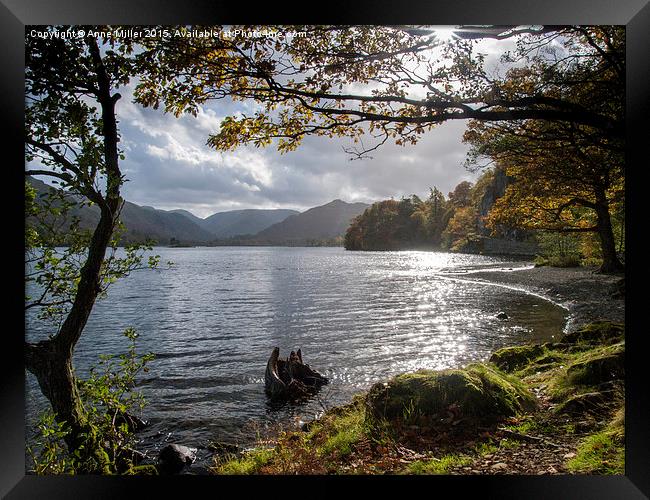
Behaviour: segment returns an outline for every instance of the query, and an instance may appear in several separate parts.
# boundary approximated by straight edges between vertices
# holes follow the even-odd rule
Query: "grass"
[[[608,426],[600,432],[591,435],[582,441],[577,451],[576,456],[567,462],[567,468],[572,472],[592,474],[619,475],[625,474],[624,422],[624,408],[620,408]]]
[[[372,431],[366,423],[364,402],[357,398],[353,403],[327,411],[311,428],[308,432],[286,432],[279,435],[273,449],[258,449],[239,456],[231,456],[211,468],[214,474],[285,474],[338,473],[345,470],[346,458],[355,452],[356,445],[361,442],[367,443],[369,435]]]
[[[352,451],[354,444],[360,441],[366,435],[365,416],[365,412],[358,408],[356,408],[351,411],[345,413],[337,418],[332,419],[330,422],[328,436],[323,444],[317,447],[318,455],[325,456],[335,453],[340,457],[348,456]]]
[[[408,464],[403,473],[419,475],[434,475],[447,474],[453,468],[469,464],[473,461],[472,457],[465,455],[446,455],[441,458],[436,458],[428,460],[417,460]]]
[[[269,449],[257,449],[246,452],[238,458],[232,457],[224,462],[215,466],[211,471],[216,474],[231,475],[247,475],[259,473],[260,469],[273,457],[273,450]]]

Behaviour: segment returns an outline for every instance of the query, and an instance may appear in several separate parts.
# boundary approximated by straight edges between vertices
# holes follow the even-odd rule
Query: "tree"
[[[446,227],[442,236],[448,247],[452,250],[457,251],[462,251],[468,245],[475,241],[479,237],[479,233],[477,225],[478,217],[477,210],[472,206],[464,206],[456,209],[453,214]]]
[[[503,225],[522,228],[577,233],[595,232],[599,236],[602,259],[601,272],[615,272],[624,269],[617,255],[611,213],[620,213],[624,204],[624,169],[625,163],[623,142],[602,130],[582,124],[550,121],[516,121],[509,122],[487,122],[471,121],[464,139],[473,146],[468,159],[475,164],[483,157],[506,169],[506,174],[515,180],[491,212],[487,222],[493,228]],[[582,28],[579,38],[563,40],[565,50],[544,63],[535,61],[547,71],[542,77],[531,78],[527,69],[516,70],[523,79],[540,86],[557,80],[555,92],[575,103],[622,120],[624,115],[624,94],[623,77],[625,40],[623,29],[618,27]],[[599,57],[583,58],[577,56],[585,46],[597,49]],[[519,57],[527,57],[527,49],[519,48]]]
[[[601,272],[614,272],[622,270],[623,266],[618,258],[611,215],[620,213],[624,200],[624,162],[618,152],[594,143],[593,138],[570,128],[555,124],[526,123],[500,124],[472,123],[464,138],[473,146],[472,154],[486,156],[505,170],[506,174],[514,180],[507,188],[504,196],[497,200],[486,221],[490,228],[509,227],[570,233],[595,233],[599,236],[602,258]]]
[[[46,195],[55,202],[43,203],[27,184],[26,282],[37,290],[37,297],[26,297],[26,309],[38,308],[40,318],[52,320],[54,332],[45,340],[25,343],[25,366],[37,379],[42,392],[49,401],[59,423],[70,428],[65,437],[69,450],[83,453],[92,458],[85,472],[108,472],[109,458],[99,437],[89,422],[81,399],[72,361],[74,349],[83,331],[96,299],[103,295],[110,283],[141,265],[142,257],[138,247],[127,247],[125,258],[116,256],[116,231],[123,202],[119,191],[124,180],[119,167],[120,152],[115,106],[121,95],[113,90],[128,82],[133,69],[129,55],[131,48],[127,43],[117,47],[111,43],[101,47],[97,37],[91,34],[84,38],[50,38],[26,37],[26,115],[25,136],[27,176],[48,176],[64,190]],[[80,231],[72,224],[66,248],[62,251],[54,247],[60,242],[55,231],[50,231],[41,222],[65,215],[75,195],[83,202],[95,204],[101,209],[97,226],[89,233]],[[149,264],[156,265],[156,257]]]
[[[191,37],[173,36],[148,42],[141,58],[142,78],[136,92],[139,102],[155,108],[164,103],[165,111],[196,113],[198,104],[229,96],[236,100],[252,100],[260,104],[254,114],[226,118],[219,131],[209,138],[208,143],[221,150],[232,149],[243,143],[265,146],[276,140],[279,151],[294,150],[306,135],[347,136],[358,142],[367,132],[376,139],[376,144],[351,151],[361,157],[391,139],[400,144],[415,144],[422,133],[447,120],[472,119],[486,121],[536,120],[577,124],[619,141],[624,138],[624,118],[618,111],[624,86],[624,58],[610,41],[616,27],[602,29],[577,26],[553,26],[487,30],[480,28],[459,30],[463,38],[444,44],[437,39],[433,30],[379,26],[289,26],[282,29],[297,34],[283,37]],[[474,53],[473,47],[477,38],[490,37],[515,37],[521,42],[518,61],[506,54],[504,61],[515,65],[502,77],[490,76],[484,66],[484,55]],[[590,101],[575,99],[563,90],[568,86],[581,86],[584,82],[573,80],[572,64],[607,63],[612,69],[613,79],[595,72],[588,76],[595,98]],[[555,58],[537,49],[541,46],[548,48],[565,41],[566,53]],[[269,29],[258,25],[231,28],[249,33]],[[361,86],[368,91],[354,91]]]
[[[471,202],[472,183],[466,181],[462,181],[456,186],[452,192],[448,193],[449,202],[456,208],[468,206]]]

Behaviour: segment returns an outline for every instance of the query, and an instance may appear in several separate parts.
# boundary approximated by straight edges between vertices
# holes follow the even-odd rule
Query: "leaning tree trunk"
[[[37,343],[25,343],[25,367],[36,376],[41,390],[50,403],[59,423],[65,423],[71,430],[65,441],[71,453],[83,444],[86,457],[93,456],[96,469],[84,472],[108,472],[108,457],[90,425],[79,393],[72,362],[73,352],[86,324],[101,288],[101,273],[106,251],[110,243],[121,205],[120,189],[122,182],[118,161],[118,135],[114,107],[121,94],[111,95],[110,80],[102,61],[97,43],[90,39],[89,50],[94,62],[97,79],[96,97],[101,106],[104,149],[104,162],[106,177],[106,196],[92,192],[100,209],[100,219],[93,233],[89,246],[86,261],[80,271],[80,278],[72,306],[57,335],[49,340]],[[83,180],[80,190],[84,191]]]
[[[103,447],[95,438],[93,429],[89,424],[79,393],[72,362],[74,348],[85,326],[99,291],[101,267],[113,230],[114,222],[110,210],[103,209],[101,217],[93,235],[89,248],[87,260],[80,273],[80,280],[73,305],[58,334],[52,339],[36,343],[25,343],[25,367],[36,376],[42,392],[50,403],[55,414],[57,422],[66,424],[69,430],[65,440],[70,452],[79,449],[83,444],[87,458],[94,457],[89,463],[95,463],[99,470],[89,470],[83,472],[107,472],[108,458],[103,451]]]
[[[616,248],[616,244],[609,211],[609,205],[604,192],[597,193],[597,199],[595,207],[597,216],[597,220],[598,234],[600,239],[603,261],[599,271],[603,273],[612,273],[624,271],[624,267],[617,255]]]

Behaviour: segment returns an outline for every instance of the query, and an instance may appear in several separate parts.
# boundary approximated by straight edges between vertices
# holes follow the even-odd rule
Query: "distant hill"
[[[121,219],[126,228],[123,240],[131,242],[140,242],[150,238],[156,240],[163,245],[169,244],[173,238],[181,243],[189,244],[206,243],[214,239],[212,234],[195,223],[182,214],[169,211],[160,210],[150,207],[143,207],[130,202],[125,202],[121,214]]]
[[[332,239],[344,234],[353,218],[362,213],[370,205],[363,203],[347,203],[338,199],[324,205],[312,208],[304,212],[289,216],[283,221],[275,224],[257,233],[253,238],[258,241],[279,244],[297,244],[310,240],[321,240]]]
[[[288,217],[299,213],[298,211],[285,209],[245,209],[216,213],[204,219],[199,219],[201,227],[213,234],[217,238],[226,238],[243,235],[253,235],[275,224],[284,220]]]
[[[184,244],[196,244],[207,243],[214,239],[213,235],[190,220],[185,215],[169,211],[159,210],[152,207],[140,206],[127,201],[124,205],[120,217],[126,228],[121,239],[121,243],[141,243],[148,239],[154,240],[163,245],[168,245],[173,238]],[[99,208],[95,206],[75,207],[69,214],[70,219],[75,216],[80,218],[80,227],[84,229],[94,229],[99,219]],[[54,188],[37,179],[30,179],[31,183],[39,195]],[[68,195],[68,199],[75,199],[73,195]]]
[[[126,201],[121,213],[121,219],[126,228],[120,243],[140,243],[146,240],[155,240],[159,245],[180,244],[201,244],[205,245],[216,244],[294,245],[309,244],[331,244],[336,239],[342,237],[353,218],[362,213],[369,205],[362,203],[349,203],[339,200],[335,200],[327,204],[312,208],[302,213],[294,210],[280,209],[250,209],[219,212],[202,219],[185,210],[162,210],[147,206],[142,206]],[[80,217],[80,227],[93,230],[99,219],[99,210],[97,206],[85,206],[72,209],[70,216]],[[54,188],[37,179],[29,179],[38,193],[43,193]]]

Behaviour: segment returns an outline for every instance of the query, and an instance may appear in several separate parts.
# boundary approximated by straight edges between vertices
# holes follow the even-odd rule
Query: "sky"
[[[343,150],[354,145],[349,138],[306,137],[296,151],[281,154],[272,146],[263,149],[245,145],[232,152],[218,152],[206,145],[207,137],[217,131],[223,118],[238,112],[251,112],[253,104],[223,100],[213,101],[201,107],[197,116],[186,115],[178,117],[132,103],[132,85],[118,90],[122,95],[116,106],[122,147],[126,156],[120,167],[128,180],[122,189],[123,197],[130,202],[166,210],[185,209],[202,218],[221,211],[252,208],[282,208],[302,211],[338,199],[348,202],[372,202],[415,194],[425,199],[434,185],[446,194],[462,181],[475,181],[478,176],[463,167],[468,146],[462,143],[462,136],[467,124],[464,120],[444,123],[423,135],[417,145],[398,146],[388,142],[372,153],[373,159],[354,160]],[[499,55],[510,41],[484,40],[478,50],[487,54],[487,67],[496,67]]]

